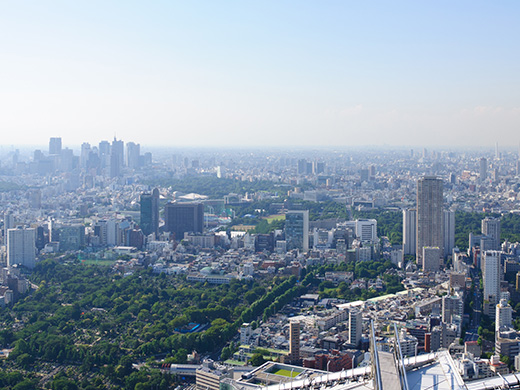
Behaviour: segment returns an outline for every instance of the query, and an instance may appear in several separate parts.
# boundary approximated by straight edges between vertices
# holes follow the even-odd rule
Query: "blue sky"
[[[520,140],[520,26],[520,3],[512,1],[491,2],[475,1],[255,1],[14,1],[0,0],[0,144],[45,144],[50,136],[61,136],[65,145],[114,137],[149,145],[195,146],[272,146],[363,145],[472,146],[517,145]]]

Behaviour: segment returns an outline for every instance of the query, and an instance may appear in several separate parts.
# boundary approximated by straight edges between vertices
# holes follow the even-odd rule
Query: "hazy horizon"
[[[87,3],[34,1],[14,2],[0,1],[0,52],[4,55],[0,65],[0,128],[3,145],[48,144],[49,136],[62,137],[64,146],[117,138],[147,146],[250,148],[333,148],[373,146],[406,147],[495,147],[516,149],[520,139],[520,78],[517,67],[520,61],[518,16],[520,4],[511,0],[498,3],[470,1],[425,3],[412,1],[363,3],[339,1],[315,2],[297,1],[246,3],[231,1],[168,2],[160,1],[141,3],[91,1]]]

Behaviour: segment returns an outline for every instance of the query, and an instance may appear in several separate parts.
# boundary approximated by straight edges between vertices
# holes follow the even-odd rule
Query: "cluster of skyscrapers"
[[[28,168],[29,172],[45,175],[57,171],[68,172],[79,169],[96,174],[102,174],[113,178],[121,176],[125,167],[131,170],[135,170],[146,165],[150,165],[152,156],[149,152],[141,154],[140,145],[133,142],[125,143],[121,140],[114,139],[111,143],[108,141],[101,141],[96,147],[86,142],[82,143],[79,156],[75,155],[72,149],[62,147],[62,139],[58,137],[52,137],[49,142],[49,147],[47,155],[40,150],[35,150],[33,160]]]

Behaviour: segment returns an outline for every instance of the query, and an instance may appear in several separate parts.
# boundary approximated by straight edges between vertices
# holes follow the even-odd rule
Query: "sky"
[[[62,137],[65,146],[116,138],[152,146],[256,147],[261,146],[291,147],[384,145],[399,146],[470,146],[519,145],[520,133],[520,1],[351,1],[347,0],[175,1],[90,0],[86,1],[0,0],[0,145],[47,144],[49,137]]]

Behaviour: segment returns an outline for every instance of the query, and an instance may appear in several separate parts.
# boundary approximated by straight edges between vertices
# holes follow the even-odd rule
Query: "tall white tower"
[[[19,227],[15,229],[8,229],[7,244],[7,261],[9,267],[17,264],[33,269],[35,265],[36,243],[36,230],[32,228],[27,228]]]

